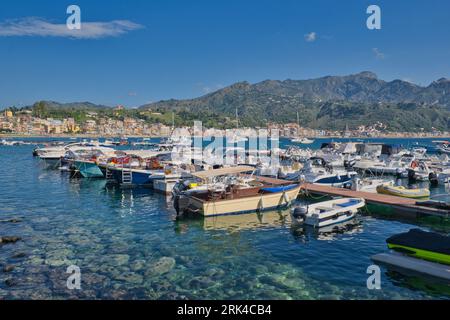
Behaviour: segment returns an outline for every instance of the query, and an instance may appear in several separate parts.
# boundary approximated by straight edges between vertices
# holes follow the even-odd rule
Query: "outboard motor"
[[[353,166],[356,164],[356,160],[352,159],[350,160],[344,160],[344,166],[346,169],[350,169],[354,167]]]
[[[415,180],[415,170],[413,169],[408,169],[408,178],[412,180]]]
[[[292,215],[294,219],[295,219],[299,222],[303,222],[305,219],[308,212],[308,208],[304,206],[299,206],[301,207],[296,207],[293,211]]]
[[[438,176],[435,172],[431,172],[429,175],[429,180],[431,185],[436,186],[437,186],[439,182],[438,177]]]

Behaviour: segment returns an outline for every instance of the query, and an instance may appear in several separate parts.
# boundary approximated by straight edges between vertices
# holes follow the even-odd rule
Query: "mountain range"
[[[347,124],[351,129],[361,125],[369,125],[379,121],[386,125],[389,131],[405,131],[430,130],[434,128],[441,130],[450,130],[450,79],[442,78],[425,87],[401,80],[385,81],[380,79],[373,72],[365,71],[357,74],[342,76],[329,76],[306,80],[267,80],[257,83],[239,82],[197,98],[181,100],[164,100],[139,107],[139,112],[162,113],[175,112],[178,124],[192,125],[192,120],[202,120],[205,126],[230,127],[235,125],[235,113],[237,109],[240,125],[245,126],[264,126],[269,122],[287,123],[296,121],[296,114],[299,113],[301,126],[313,128],[342,130]],[[45,102],[49,107],[80,110],[100,108],[104,109],[107,107],[88,103],[59,104],[55,102]]]
[[[386,81],[379,79],[374,73],[366,71],[357,74],[342,76],[330,76],[307,80],[267,80],[254,84],[240,82],[198,98],[185,100],[167,100],[145,105],[139,108],[144,109],[181,113],[190,118],[209,119],[216,117],[225,121],[233,119],[236,108],[242,124],[253,126],[264,125],[268,122],[295,122],[297,112],[299,112],[301,125],[314,128],[333,129],[341,129],[347,125],[351,127],[373,124],[376,120],[388,125],[388,129],[413,131],[423,128],[428,130],[433,127],[444,130],[449,129],[450,101],[450,79],[442,78],[424,87],[402,80]]]

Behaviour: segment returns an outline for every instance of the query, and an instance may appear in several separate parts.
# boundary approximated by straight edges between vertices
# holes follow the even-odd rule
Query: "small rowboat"
[[[403,186],[402,186],[381,185],[377,187],[377,192],[380,194],[384,194],[401,197],[418,199],[423,198],[427,198],[431,195],[429,190],[424,188],[412,189],[408,189]]]
[[[354,218],[359,209],[365,206],[365,200],[361,198],[342,198],[313,204],[306,206],[302,206],[294,208],[291,213],[293,222],[296,223],[302,223],[318,228],[332,225],[344,222]]]

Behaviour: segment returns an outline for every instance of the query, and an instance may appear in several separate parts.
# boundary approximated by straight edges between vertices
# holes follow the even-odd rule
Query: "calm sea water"
[[[0,147],[0,162],[2,166],[0,184],[0,236],[17,236],[23,239],[15,243],[0,246],[0,299],[64,299],[68,298],[143,299],[448,299],[450,295],[449,285],[412,275],[408,276],[382,268],[381,290],[367,290],[367,267],[371,265],[370,255],[387,251],[385,240],[392,235],[418,226],[426,230],[433,229],[448,235],[448,223],[431,219],[406,221],[392,216],[363,214],[346,232],[335,234],[321,234],[292,227],[288,211],[204,219],[176,220],[170,199],[146,189],[123,190],[119,188],[106,188],[103,180],[73,179],[68,174],[43,169],[39,161],[31,156],[32,146]],[[78,265],[81,270],[81,290],[69,290],[66,285],[68,265]],[[449,193],[444,189],[435,189],[434,194]],[[392,142],[408,144],[411,140],[397,140]],[[6,266],[14,267],[8,272],[2,269]],[[421,144],[431,142],[425,139]]]

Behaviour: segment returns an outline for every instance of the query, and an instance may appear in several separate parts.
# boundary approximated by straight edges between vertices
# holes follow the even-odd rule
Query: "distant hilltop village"
[[[100,136],[105,137],[130,136],[161,137],[168,136],[172,133],[175,123],[175,118],[171,115],[154,112],[150,112],[150,119],[142,117],[144,112],[139,113],[140,117],[121,106],[117,106],[105,113],[105,111],[97,112],[91,111],[77,112],[76,118],[72,117],[56,118],[39,115],[37,109],[23,109],[19,110],[9,109],[4,110],[0,116],[0,134],[37,136],[78,135]],[[369,126],[359,126],[351,131],[348,126],[340,130],[325,130],[306,128],[296,123],[275,123],[271,122],[265,127],[248,128],[244,127],[239,129],[242,135],[250,136],[254,135],[255,129],[267,129],[269,135],[277,135],[281,137],[364,137],[409,137],[450,136],[449,132],[434,130],[430,132],[423,130],[419,132],[389,132],[386,125],[380,122],[376,122]],[[203,127],[203,136],[210,136],[225,135],[225,130],[220,128]],[[178,126],[186,129],[193,133],[192,126]],[[166,120],[172,117],[173,124],[168,124]]]

